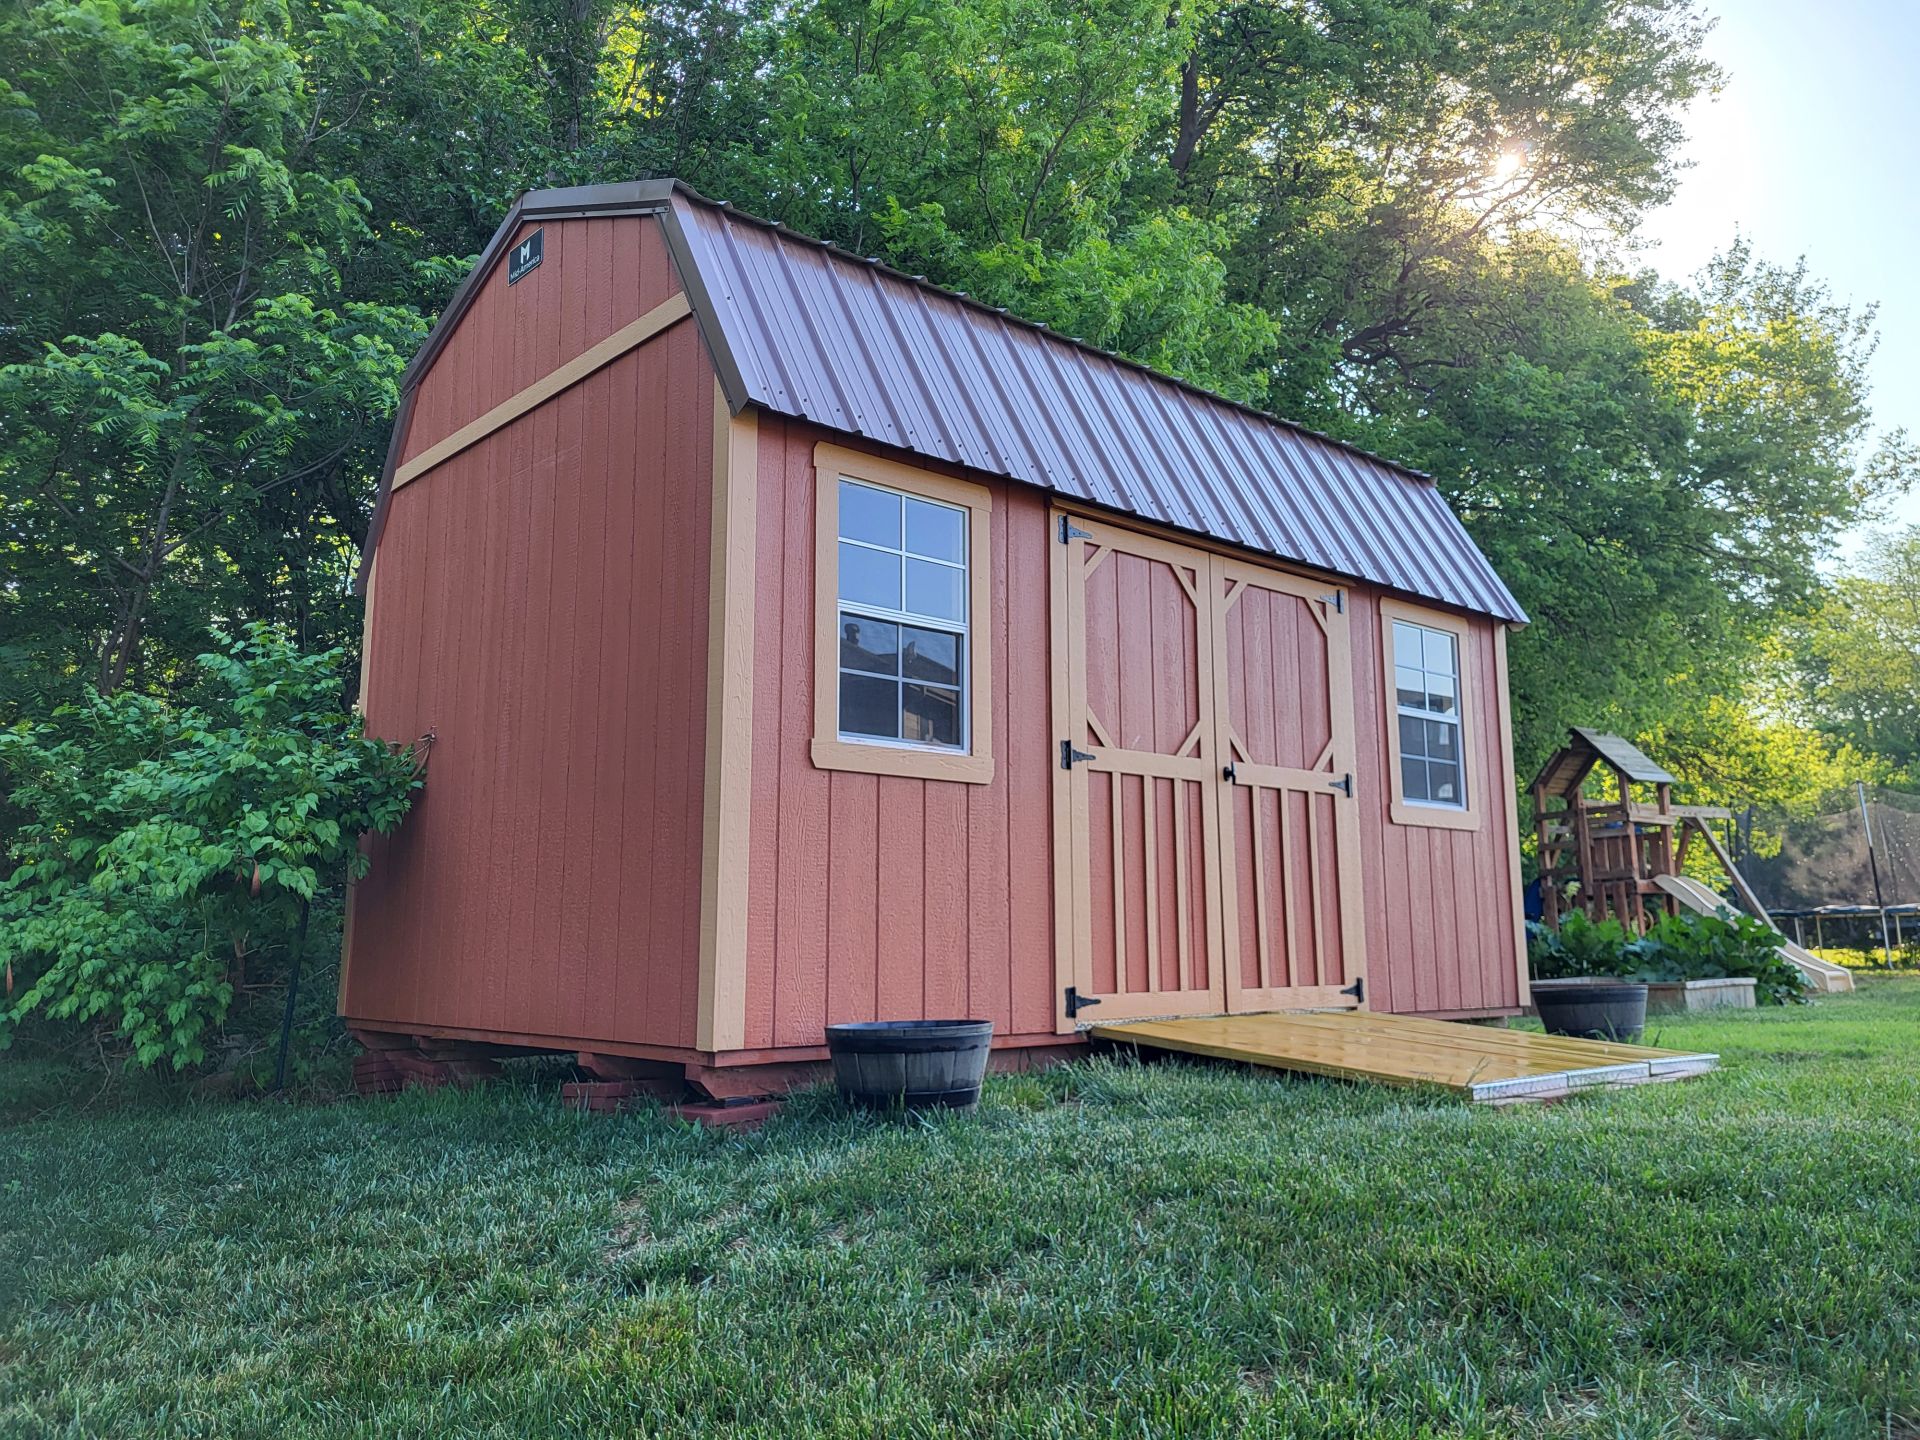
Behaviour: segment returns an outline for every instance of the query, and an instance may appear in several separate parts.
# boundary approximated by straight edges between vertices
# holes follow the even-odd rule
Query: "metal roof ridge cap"
[[[668,204],[680,183],[670,178],[649,179],[541,189],[526,192],[519,201],[523,209],[531,214],[544,215],[557,210],[600,211],[643,207],[656,208]]]

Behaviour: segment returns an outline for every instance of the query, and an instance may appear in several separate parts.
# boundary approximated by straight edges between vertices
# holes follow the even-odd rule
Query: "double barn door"
[[[1335,587],[1072,516],[1054,516],[1054,713],[1060,751],[1056,776],[1055,873],[1062,1027],[1131,1017],[1359,1006],[1363,969],[1348,619],[1343,594]]]

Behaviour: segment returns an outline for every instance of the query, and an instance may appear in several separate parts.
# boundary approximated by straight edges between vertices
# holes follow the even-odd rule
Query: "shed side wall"
[[[745,1042],[748,1047],[820,1045],[824,1024],[857,1020],[964,1016],[993,1019],[998,1037],[1051,1034],[1054,1020],[1050,785],[1048,515],[1045,498],[1033,489],[935,463],[925,468],[983,483],[993,492],[991,545],[994,780],[983,785],[815,769],[813,762],[815,443],[847,437],[763,413],[759,438],[758,593]]]
[[[1050,1031],[1056,990],[1052,946],[1050,640],[1048,500],[1032,488],[937,464],[928,465],[992,489],[996,776],[988,786],[821,771],[812,765],[814,444],[845,440],[802,422],[761,416],[754,741],[745,1044],[756,1049],[820,1044],[821,1027],[834,1021],[967,1015],[994,1019],[999,1036]],[[1464,831],[1397,825],[1388,820],[1388,696],[1381,669],[1379,591],[1355,584],[1351,632],[1369,1003],[1375,1010],[1451,1014],[1507,1012],[1519,1007],[1508,827],[1515,823],[1514,794],[1502,762],[1495,620],[1472,618],[1468,664],[1474,698],[1468,781],[1482,798],[1480,828]]]
[[[712,489],[712,368],[694,322],[686,319],[397,492],[381,545],[366,702],[370,732],[399,741],[434,732],[427,786],[396,836],[371,841],[372,871],[354,887],[342,1013],[376,1027],[431,1026],[559,1039],[691,1047],[695,1043]],[[559,293],[574,294],[569,255],[654,257],[638,285],[593,279],[594,313],[534,301],[512,318],[517,352],[538,355],[519,388],[664,298],[672,275],[664,251],[611,235],[579,252],[558,248],[550,224],[543,271]],[[464,325],[421,387],[466,397],[437,423],[449,431],[494,403],[499,350],[463,346]],[[657,232],[655,220],[577,222]],[[496,273],[475,313],[508,288]]]
[[[1356,586],[1352,593],[1353,687],[1360,772],[1356,777],[1361,826],[1370,1009],[1408,1013],[1486,1013],[1519,1008],[1511,853],[1506,830],[1517,823],[1515,791],[1503,761],[1494,620],[1474,616],[1469,626],[1468,677],[1472,686],[1467,783],[1477,800],[1482,824],[1472,831],[1395,824],[1389,818],[1387,727],[1397,718],[1384,678],[1378,590]]]

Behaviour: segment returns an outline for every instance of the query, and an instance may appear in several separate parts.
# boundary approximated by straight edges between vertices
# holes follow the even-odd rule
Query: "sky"
[[[1759,257],[1782,264],[1802,256],[1839,299],[1858,306],[1877,301],[1880,344],[1871,368],[1875,425],[1920,433],[1920,0],[1706,0],[1718,23],[1707,42],[1707,53],[1728,75],[1720,95],[1695,102],[1687,118],[1686,170],[1673,201],[1645,222],[1646,258],[1671,279],[1686,279],[1739,232],[1751,240]],[[1890,523],[1920,523],[1920,492],[1894,503]],[[1842,565],[1867,538],[1856,532],[1834,559]]]

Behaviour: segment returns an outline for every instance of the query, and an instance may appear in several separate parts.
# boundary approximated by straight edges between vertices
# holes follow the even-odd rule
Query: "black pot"
[[[1563,979],[1532,982],[1533,1003],[1547,1033],[1573,1037],[1628,1042],[1639,1041],[1644,1030],[1648,987],[1643,983],[1601,979]]]
[[[850,1023],[827,1026],[826,1033],[838,1089],[849,1103],[876,1110],[943,1108],[971,1108],[977,1103],[989,1052],[993,1022],[968,1020],[918,1020]]]

